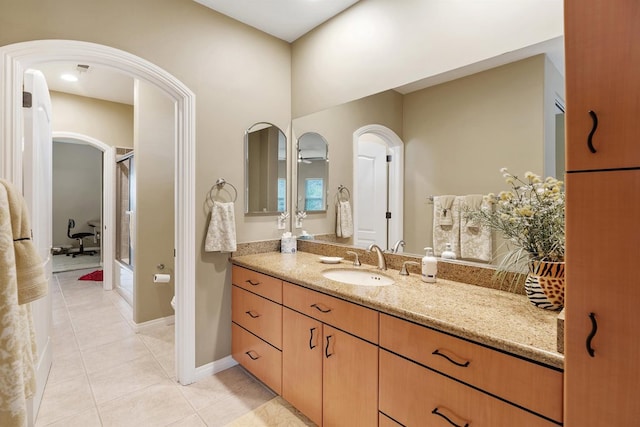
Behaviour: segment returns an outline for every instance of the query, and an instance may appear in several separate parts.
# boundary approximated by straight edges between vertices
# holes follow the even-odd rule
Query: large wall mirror
[[[259,122],[250,127],[245,134],[245,214],[275,214],[287,211],[287,143],[285,134],[275,125],[265,122]]]
[[[297,162],[297,190],[296,211],[303,211],[308,213],[319,212],[325,212],[327,208],[328,174],[328,145],[323,136],[315,132],[306,132],[299,137],[297,143],[297,149],[298,153]]]
[[[424,246],[432,246],[434,204],[430,196],[484,194],[509,189],[499,170],[506,166],[513,174],[522,175],[526,171],[563,178],[564,151],[563,118],[564,81],[562,62],[553,62],[549,54],[537,54],[515,62],[488,67],[478,73],[427,87],[409,84],[294,119],[292,125],[295,135],[313,130],[320,133],[331,142],[331,161],[328,166],[331,180],[351,188],[366,185],[354,176],[354,132],[365,126],[376,124],[392,130],[402,141],[404,152],[403,190],[404,194],[402,212],[396,213],[403,216],[403,229],[400,238],[405,240],[404,253],[422,255]],[[324,221],[308,224],[309,231],[315,234],[330,234],[335,232],[335,206],[330,202]],[[495,241],[494,257],[487,262],[496,263],[501,255],[495,251],[501,242]],[[561,37],[553,47],[562,52]],[[336,240],[352,246],[355,240]],[[386,247],[392,248],[395,242],[390,241]]]

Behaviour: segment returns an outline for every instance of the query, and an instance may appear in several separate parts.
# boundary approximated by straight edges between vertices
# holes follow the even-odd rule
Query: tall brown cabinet
[[[566,115],[567,145],[566,263],[565,400],[564,425],[569,427],[634,426],[640,423],[640,284],[636,271],[640,266],[640,3],[636,0],[565,0]]]

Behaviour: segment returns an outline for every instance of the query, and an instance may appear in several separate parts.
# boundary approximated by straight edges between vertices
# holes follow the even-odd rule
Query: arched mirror
[[[287,147],[285,134],[275,125],[265,122],[260,122],[251,126],[245,133],[245,214],[276,214],[287,210]]]
[[[320,134],[313,132],[307,132],[299,137],[297,143],[298,147],[297,170],[297,203],[296,210],[308,212],[325,212],[327,208],[328,156],[328,145],[326,140]]]

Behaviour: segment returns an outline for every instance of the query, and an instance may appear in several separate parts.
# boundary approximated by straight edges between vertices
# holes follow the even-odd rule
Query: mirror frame
[[[296,183],[295,188],[296,188],[295,203],[295,212],[306,212],[307,214],[322,213],[326,213],[328,209],[329,197],[329,145],[327,140],[320,133],[312,131],[308,131],[299,136],[296,141],[296,170],[295,179]],[[325,182],[323,192],[324,205],[322,209],[309,211],[300,207],[300,193],[305,189],[301,189],[299,184],[300,170],[300,164],[302,163],[300,141],[304,136],[310,134],[316,135],[325,143],[324,162],[324,174]],[[322,160],[320,157],[314,160]]]
[[[270,122],[261,121],[254,123],[245,130],[244,141],[244,154],[245,158],[244,163],[244,200],[245,204],[244,211],[245,216],[255,216],[280,215],[283,213],[288,212],[289,206],[289,200],[288,196],[291,188],[288,175],[289,166],[288,165],[288,139],[286,134],[281,128]],[[252,131],[252,129],[263,124],[262,129],[272,127],[276,128],[280,134],[284,137],[285,145],[285,156],[284,160],[285,164],[284,171],[285,169],[285,198],[284,209],[281,211],[249,211],[249,135]]]

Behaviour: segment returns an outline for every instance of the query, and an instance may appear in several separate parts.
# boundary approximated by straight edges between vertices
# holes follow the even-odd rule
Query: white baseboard
[[[232,367],[238,364],[230,355],[221,359],[212,362],[202,366],[196,368],[195,379],[196,382],[200,380],[214,375],[217,373]]]
[[[175,315],[171,315],[171,316],[160,318],[145,322],[141,323],[137,323],[133,322],[133,328],[136,333],[140,332],[146,329],[160,325],[166,325],[164,326],[170,325],[175,323]]]

